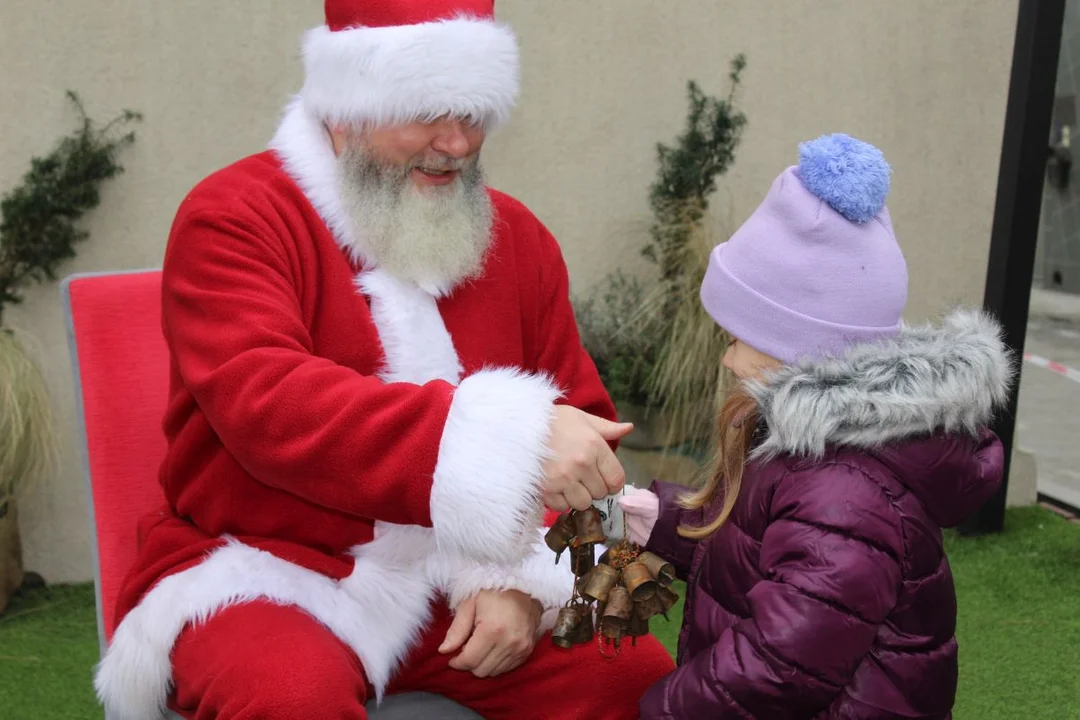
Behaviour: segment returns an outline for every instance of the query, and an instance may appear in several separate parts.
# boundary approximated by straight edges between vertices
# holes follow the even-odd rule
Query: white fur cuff
[[[574,577],[570,567],[569,555],[564,553],[556,564],[556,556],[542,540],[545,529],[541,529],[540,539],[532,546],[531,553],[524,561],[513,567],[463,563],[452,575],[448,586],[450,607],[456,609],[459,604],[482,590],[517,590],[537,600],[542,606],[544,611],[538,632],[542,634],[553,628],[558,610],[572,597]]]
[[[542,519],[542,467],[547,455],[554,404],[561,394],[547,378],[510,369],[482,370],[462,381],[455,392],[441,441],[430,502],[432,521],[439,548],[472,561],[515,565],[530,552]]]

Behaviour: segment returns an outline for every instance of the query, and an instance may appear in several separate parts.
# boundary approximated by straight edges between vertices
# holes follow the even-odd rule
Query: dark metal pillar
[[[1006,342],[1015,353],[1018,366],[1022,359],[1027,326],[1043,188],[1046,172],[1055,88],[1066,0],[1020,0],[1007,105],[984,299],[984,307],[1003,323]],[[1005,446],[1005,481],[997,494],[959,529],[966,534],[998,533],[1004,528],[1005,502],[1016,421],[1018,387],[1013,387],[1007,409],[995,422],[994,428]]]

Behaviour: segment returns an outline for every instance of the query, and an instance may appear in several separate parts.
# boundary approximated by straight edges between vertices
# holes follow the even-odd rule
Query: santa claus
[[[518,52],[512,32],[493,21],[493,0],[326,0],[326,23],[304,39],[305,81],[267,150],[222,169],[199,183],[179,206],[163,265],[163,327],[171,355],[171,390],[165,423],[169,449],[160,474],[168,506],[142,520],[140,556],[121,593],[118,629],[95,678],[99,697],[116,717],[147,720],[169,708],[190,718],[365,718],[367,703],[411,690],[436,693],[490,718],[632,718],[644,689],[673,667],[665,651],[649,637],[610,661],[593,645],[563,651],[541,636],[571,593],[571,572],[539,541],[543,509],[581,508],[620,489],[625,477],[610,447],[625,433],[579,339],[569,300],[567,272],[556,240],[520,202],[486,187],[478,156],[487,133],[507,119],[518,90]]]

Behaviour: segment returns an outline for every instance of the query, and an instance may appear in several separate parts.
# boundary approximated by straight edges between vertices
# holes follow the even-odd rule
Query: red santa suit
[[[455,2],[478,17],[446,20],[448,2],[327,2],[328,25],[308,34],[306,88],[289,108],[268,151],[242,160],[206,178],[181,202],[163,265],[163,328],[171,353],[171,390],[164,426],[169,446],[160,477],[168,504],[140,524],[140,555],[120,595],[116,633],[95,677],[99,695],[109,710],[124,718],[156,718],[173,688],[172,652],[180,634],[231,606],[257,602],[297,608],[319,622],[359,659],[367,685],[380,698],[400,673],[408,652],[432,645],[432,619],[483,589],[518,589],[544,604],[545,628],[570,595],[572,575],[540,541],[540,485],[554,403],[566,403],[610,419],[615,411],[576,332],[564,263],[555,239],[521,203],[493,190],[494,236],[480,276],[445,293],[430,293],[379,268],[344,211],[335,180],[335,154],[322,122],[366,107],[366,117],[384,122],[438,112],[480,113],[491,126],[504,119],[517,87],[516,51],[510,32],[490,21],[491,1]],[[594,709],[619,706],[586,683],[579,698],[552,698],[538,678],[518,717],[579,717],[618,717]],[[671,667],[656,641],[647,640],[621,662],[629,673],[618,693],[639,693]],[[441,51],[444,71],[419,81],[401,68],[402,56]],[[592,647],[573,655],[586,664],[598,655]],[[559,652],[542,638],[537,653]],[[563,661],[543,661],[546,674]],[[481,681],[459,672],[462,684]],[[365,27],[350,28],[358,12]],[[398,15],[380,17],[389,4]]]

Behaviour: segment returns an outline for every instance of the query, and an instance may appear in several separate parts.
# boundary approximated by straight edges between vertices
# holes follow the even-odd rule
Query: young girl
[[[648,691],[640,703],[643,718],[822,718],[831,719],[950,718],[957,683],[956,598],[940,530],[962,522],[998,489],[1003,465],[1002,445],[986,427],[996,406],[1004,401],[1014,371],[995,322],[979,312],[955,311],[939,326],[905,327],[900,319],[907,299],[907,271],[885,207],[891,169],[877,148],[841,134],[800,145],[800,164],[779,175],[763,203],[731,239],[714,250],[700,294],[713,320],[735,338],[722,361],[741,381],[719,414],[718,460],[703,489],[688,494],[662,481],[620,499],[632,539],[673,563],[688,585],[677,670]]]

